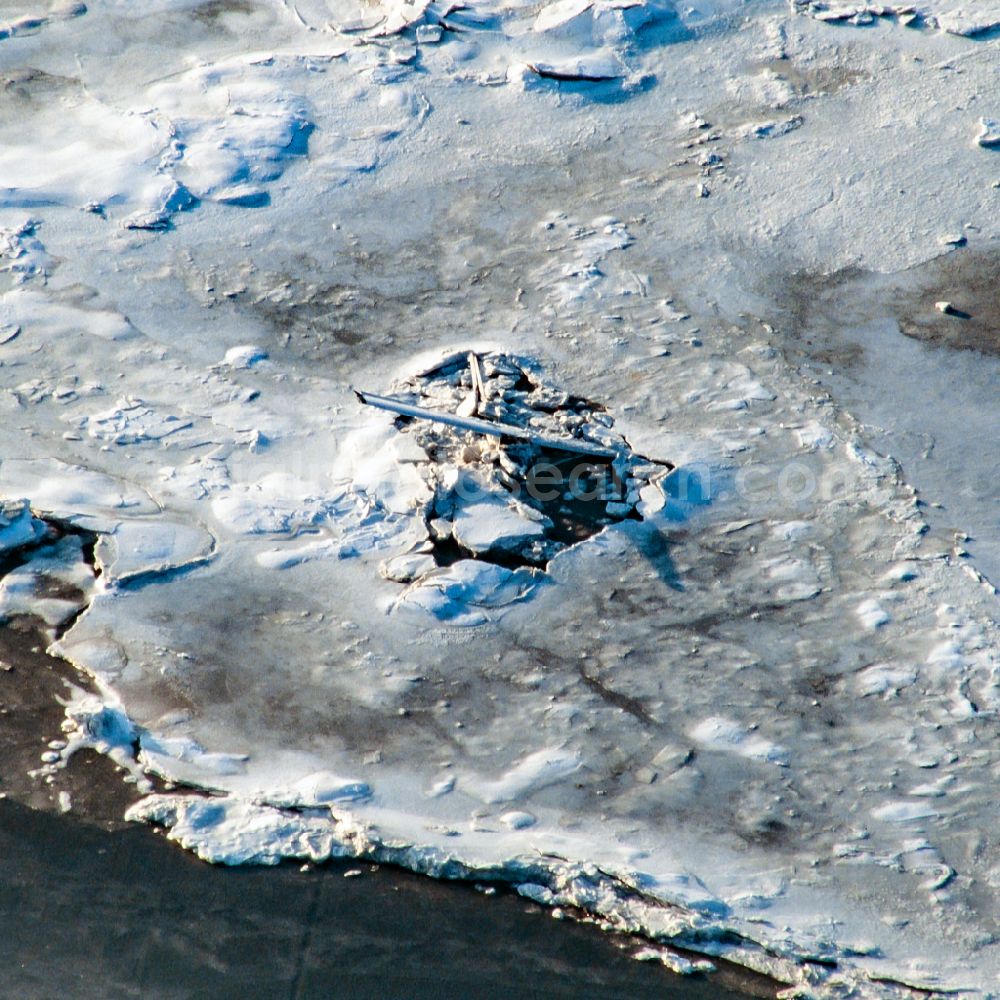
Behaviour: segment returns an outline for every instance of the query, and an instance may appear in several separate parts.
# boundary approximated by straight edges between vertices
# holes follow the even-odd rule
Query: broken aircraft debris
[[[380,569],[385,578],[409,585],[408,595],[427,603],[413,588],[432,587],[462,601],[488,607],[487,595],[480,594],[475,583],[488,582],[491,595],[498,591],[517,600],[528,594],[552,557],[620,520],[640,520],[641,495],[657,485],[673,466],[634,454],[625,438],[613,430],[614,420],[601,405],[548,385],[533,362],[500,352],[453,354],[433,368],[396,384],[394,396],[355,391],[360,402],[396,414],[396,430],[412,438],[424,459],[416,464],[427,491],[418,513],[425,525],[424,535],[405,552],[385,560]]]

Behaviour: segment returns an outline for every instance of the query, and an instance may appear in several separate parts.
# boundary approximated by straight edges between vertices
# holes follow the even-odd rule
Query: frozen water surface
[[[85,745],[179,785],[131,808],[206,859],[229,864],[358,854],[437,875],[508,879],[529,899],[583,907],[609,923],[776,974],[812,996],[895,996],[907,985],[988,995],[997,988],[996,885],[997,560],[995,363],[986,322],[949,347],[935,324],[982,319],[992,304],[980,269],[933,271],[937,259],[977,261],[997,237],[997,161],[982,128],[997,118],[990,4],[721,3],[385,4],[250,2],[36,3],[8,5],[0,32],[0,551],[31,542],[44,515],[97,534],[95,581],[70,540],[3,584],[12,611],[34,606],[57,633],[56,651],[95,676],[102,698],[69,698],[66,743],[44,766]],[[388,394],[444,356],[527,358],[545,377],[504,391],[548,394],[547,434],[562,393],[602,406],[590,439],[675,470],[660,482],[645,481],[573,544],[551,546],[544,520],[492,491],[474,507],[439,509],[427,448],[389,415],[358,404],[350,386]],[[419,389],[422,405],[474,409],[461,379]],[[481,438],[443,449],[453,468],[483,462]],[[83,616],[66,618],[53,578],[89,600]],[[450,538],[464,558],[439,560],[434,547]]]

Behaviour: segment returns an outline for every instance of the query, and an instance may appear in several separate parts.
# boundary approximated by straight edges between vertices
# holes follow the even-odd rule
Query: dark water
[[[339,862],[304,872],[297,867],[224,869],[205,865],[142,827],[107,831],[4,799],[0,811],[0,996],[25,1000],[141,998],[145,1000],[194,1000],[324,998],[331,1000],[451,1000],[455,998],[620,998],[624,1000],[737,1000],[718,978],[688,980],[673,976],[657,965],[631,960],[612,937],[589,926],[554,920],[545,911],[510,894],[485,897],[470,886],[443,884],[393,869]],[[362,876],[345,878],[344,871],[360,868]]]

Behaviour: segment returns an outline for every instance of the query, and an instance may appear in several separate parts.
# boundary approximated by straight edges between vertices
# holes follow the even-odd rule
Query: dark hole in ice
[[[442,539],[434,539],[433,544],[433,555],[436,566],[445,567],[465,559],[476,559],[513,569],[524,566],[539,565],[530,559],[530,556],[522,553],[508,553],[500,550],[494,551],[476,552],[462,545],[452,536]]]
[[[532,362],[505,354],[489,353],[483,355],[461,354],[397,387],[406,402],[423,410],[463,415],[535,432],[546,441],[559,440],[607,449],[616,456],[584,454],[532,441],[495,437],[410,416],[398,416],[394,425],[401,434],[412,435],[428,459],[420,467],[435,496],[425,513],[429,546],[422,549],[440,568],[470,558],[513,569],[524,567],[546,568],[553,555],[600,532],[609,524],[628,520],[641,521],[638,491],[673,468],[633,453],[603,405],[550,386]],[[474,482],[479,493],[472,496],[461,485]]]
[[[81,542],[81,552],[83,560],[96,576],[100,576],[100,569],[97,565],[95,552],[97,540],[97,535],[70,522],[50,517],[41,518],[41,515],[35,515],[44,520],[47,529],[43,537],[35,541],[4,551],[0,555],[0,578],[28,562],[33,555],[51,548],[62,539],[68,536],[78,537]],[[53,591],[57,588],[53,583]]]
[[[96,579],[101,571],[96,561],[97,535],[68,521],[46,516],[34,515],[44,521],[46,529],[42,537],[23,545],[0,552],[0,579],[39,556],[43,556],[54,548],[65,537],[75,537],[79,539],[81,557]],[[54,630],[55,637],[60,638],[70,629],[85,609],[85,595],[79,588],[55,577],[40,572],[37,580],[35,596],[41,599],[65,600],[80,604],[79,610]]]
[[[610,523],[627,519],[642,520],[634,505],[625,504],[627,492],[611,461],[594,458],[581,462],[580,456],[542,448],[535,450],[535,457],[527,459],[536,463],[535,467],[551,466],[559,470],[566,479],[578,472],[577,488],[569,488],[557,498],[549,500],[533,496],[529,490],[524,493],[524,501],[553,521],[547,532],[547,536],[566,546],[573,545],[597,533]],[[608,502],[628,506],[628,511],[611,513],[608,509]]]

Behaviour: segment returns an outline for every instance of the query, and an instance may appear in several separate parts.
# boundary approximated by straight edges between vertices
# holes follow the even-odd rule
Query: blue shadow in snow
[[[668,521],[675,522],[687,521],[700,509],[711,505],[721,489],[722,470],[715,469],[703,464],[694,464],[687,466],[679,466],[662,480],[661,486],[665,499],[665,504],[658,516]]]

